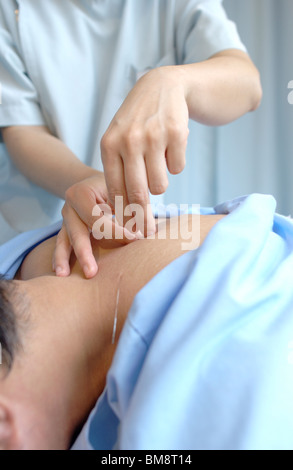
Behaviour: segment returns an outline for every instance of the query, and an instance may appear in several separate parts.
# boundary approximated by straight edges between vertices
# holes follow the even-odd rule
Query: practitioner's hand
[[[63,219],[63,223],[62,228],[58,235],[53,260],[53,269],[58,277],[67,277],[70,273],[70,257],[73,250],[82,268],[86,278],[92,278],[97,274],[98,270],[97,263],[93,254],[91,242],[91,231],[97,219],[97,210],[94,211],[96,215],[93,215],[93,209],[100,205],[107,204],[108,200],[108,196],[103,174],[97,172],[97,175],[86,179],[74,185],[67,190],[66,195],[66,201],[62,211]],[[109,231],[120,238],[117,240],[103,240],[104,247],[129,243],[137,239],[137,237],[121,227],[117,227],[111,216],[103,218],[104,223],[103,230],[109,233]],[[95,233],[97,239],[99,235],[96,228]]]
[[[155,223],[149,203],[149,191],[155,195],[164,193],[168,186],[167,168],[171,174],[179,174],[185,168],[185,154],[189,130],[188,125],[189,114],[186,100],[184,87],[180,80],[176,67],[163,67],[151,71],[140,79],[128,96],[112,121],[101,142],[101,151],[110,203],[114,206],[116,196],[123,196],[125,207],[128,203],[141,205],[143,212],[143,226],[138,225],[137,229],[146,235],[150,235],[155,232]]]

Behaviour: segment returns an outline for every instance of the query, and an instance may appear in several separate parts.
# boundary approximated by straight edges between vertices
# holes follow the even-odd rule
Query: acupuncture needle
[[[118,309],[120,293],[120,286],[122,275],[121,273],[120,276],[118,283],[118,287],[117,291],[116,302],[115,311],[113,328],[112,337],[112,345],[116,344],[115,343],[116,333],[117,329],[118,311]]]

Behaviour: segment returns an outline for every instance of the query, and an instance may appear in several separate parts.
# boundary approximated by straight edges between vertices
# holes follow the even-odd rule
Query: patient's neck
[[[24,349],[19,355],[8,378],[4,381],[0,392],[9,398],[15,410],[15,417],[18,430],[26,429],[29,423],[30,429],[41,428],[44,436],[44,442],[40,441],[40,436],[33,436],[30,442],[26,432],[22,440],[28,448],[45,448],[68,447],[70,443],[68,439],[85,419],[104,387],[106,374],[111,362],[115,347],[111,343],[112,336],[110,316],[114,319],[115,302],[108,289],[103,289],[106,277],[99,283],[87,281],[74,273],[70,278],[61,279],[51,276],[45,276],[19,283],[19,288],[24,290],[28,298],[30,314],[28,329],[24,333]],[[111,281],[114,291],[118,285],[114,276]],[[21,443],[16,448],[22,447]]]
[[[31,300],[32,314],[30,321],[31,328],[26,334],[26,348],[6,382],[6,394],[14,403],[23,403],[22,413],[18,411],[15,415],[25,423],[33,420],[27,416],[30,409],[32,416],[35,410],[44,417],[43,427],[50,425],[45,442],[56,442],[56,428],[63,430],[64,438],[58,436],[58,442],[68,446],[68,438],[85,418],[104,387],[106,374],[110,366],[119,336],[135,295],[151,279],[168,264],[183,253],[180,239],[159,240],[157,236],[156,240],[144,240],[113,250],[103,250],[94,245],[94,251],[99,267],[98,275],[93,280],[85,280],[78,264],[73,260],[71,277],[65,278],[57,278],[52,274],[51,261],[55,246],[54,238],[37,247],[24,261],[19,277],[27,282],[19,283],[27,292]],[[201,243],[214,224],[220,219],[216,217],[201,218],[200,232]],[[112,344],[115,313],[117,313],[117,327],[114,344]],[[120,291],[118,307],[117,302],[118,289]],[[40,423],[40,417],[36,417],[36,423]]]

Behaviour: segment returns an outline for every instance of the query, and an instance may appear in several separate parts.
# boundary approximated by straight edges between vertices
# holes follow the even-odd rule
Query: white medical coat
[[[220,0],[49,0],[0,0],[0,78],[1,86],[0,127],[20,125],[46,125],[54,135],[61,139],[84,163],[101,170],[100,140],[118,109],[139,77],[148,70],[163,65],[171,65],[203,61],[219,51],[231,48],[246,50],[239,37],[234,23],[228,20]],[[47,225],[59,219],[63,202],[30,182],[16,170],[9,158],[0,133],[0,244],[18,232]]]

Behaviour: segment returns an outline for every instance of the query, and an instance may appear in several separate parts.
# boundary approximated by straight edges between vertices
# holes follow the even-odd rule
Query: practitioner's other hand
[[[110,203],[114,206],[116,196],[123,196],[124,204],[137,204],[143,208],[144,217],[142,221],[142,226],[137,227],[145,236],[153,234],[156,230],[149,199],[149,190],[154,196],[164,193],[168,186],[167,168],[171,174],[179,174],[185,168],[185,156],[188,134],[189,134],[188,125],[189,113],[184,88],[179,70],[175,67],[162,67],[153,70],[142,77],[134,87],[118,111],[101,141],[101,151]]]
[[[91,237],[91,233],[93,226],[97,219],[93,212],[97,205],[107,205],[108,201],[108,196],[103,173],[96,172],[96,175],[88,178],[74,185],[67,190],[66,194],[66,198],[62,213],[63,217],[63,224],[61,230],[58,235],[53,260],[53,269],[58,277],[67,277],[70,273],[70,258],[73,251],[82,268],[86,278],[92,278],[98,273],[98,266],[92,250]],[[103,240],[103,246],[110,246],[130,243],[138,238],[126,230],[122,227],[117,227],[113,218],[111,217],[103,217],[104,222],[108,227],[103,226],[103,232],[109,233],[109,230],[116,235],[117,240]],[[94,235],[98,237],[97,230]]]

